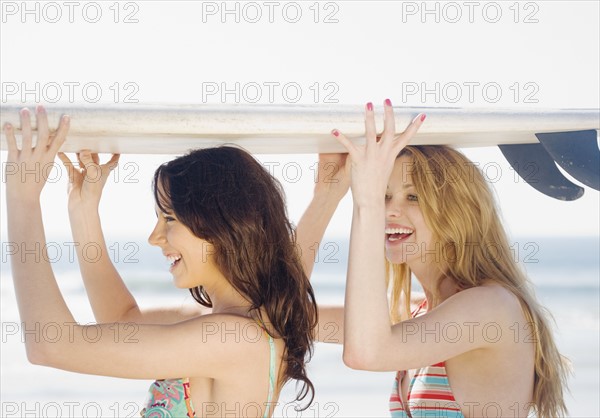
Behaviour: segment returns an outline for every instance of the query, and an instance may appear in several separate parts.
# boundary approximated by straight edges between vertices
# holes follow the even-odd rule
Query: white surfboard
[[[250,152],[260,154],[278,154],[343,152],[344,148],[329,134],[335,128],[358,141],[364,141],[364,111],[362,106],[343,106],[243,105],[135,105],[97,105],[47,106],[50,126],[57,126],[59,115],[69,114],[71,118],[70,134],[62,150],[68,152],[75,152],[86,148],[96,152],[147,154],[183,154],[189,149],[209,147],[227,143],[238,144]],[[458,147],[491,146],[502,144],[537,143],[536,133],[600,129],[599,109],[571,110],[483,109],[407,107],[395,107],[397,131],[401,131],[418,113],[427,113],[427,120],[413,140],[414,145],[446,144]],[[22,105],[2,105],[0,120],[2,125],[7,121],[19,127],[18,112]],[[6,139],[2,134],[1,149],[6,149]],[[382,120],[380,111],[378,120]]]
[[[86,149],[101,153],[164,154],[183,154],[192,149],[211,147],[226,144],[237,144],[253,154],[285,154],[341,152],[346,150],[329,134],[334,127],[358,143],[364,142],[364,110],[362,106],[317,106],[261,105],[251,106],[223,105],[74,105],[70,106],[47,106],[50,126],[57,126],[60,115],[67,114],[72,118],[69,137],[61,149],[66,152],[75,152]],[[427,121],[410,143],[414,145],[448,145],[459,147],[499,146],[507,160],[525,181],[541,192],[560,200],[573,200],[583,196],[584,189],[566,178],[557,168],[556,163],[582,183],[596,189],[600,189],[600,155],[597,131],[600,127],[600,113],[598,109],[560,109],[556,110],[435,108],[417,107],[395,107],[397,132],[402,131],[418,113],[427,113]],[[19,126],[18,112],[22,105],[2,105],[0,123],[11,122],[15,127]],[[6,137],[2,135],[1,148],[6,150]]]

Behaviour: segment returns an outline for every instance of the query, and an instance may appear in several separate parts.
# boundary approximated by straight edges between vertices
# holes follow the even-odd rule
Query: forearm
[[[326,229],[339,203],[339,199],[330,197],[325,193],[321,193],[315,195],[298,223],[296,231],[296,238],[297,244],[301,253],[301,260],[306,273],[310,279],[315,261],[315,249],[319,248]]]
[[[129,310],[137,306],[136,301],[129,291],[112,262],[104,237],[99,216],[97,210],[88,210],[84,212],[70,211],[70,221],[81,273],[86,290],[95,318],[99,323],[120,321]],[[90,257],[87,251],[90,246],[94,246],[94,258]]]
[[[74,319],[65,302],[55,279],[47,254],[45,254],[46,242],[42,219],[39,197],[24,198],[19,196],[11,196],[7,192],[7,229],[9,241],[17,245],[20,250],[11,255],[11,264],[13,280],[21,320],[26,329],[36,329],[44,324],[53,323],[58,324],[73,323]]]
[[[368,361],[377,354],[377,346],[385,343],[386,338],[391,335],[391,327],[388,310],[387,293],[385,282],[385,257],[383,249],[385,221],[385,211],[383,203],[371,205],[367,207],[355,206],[353,215],[345,303],[345,315],[344,338],[345,359],[359,367],[363,361]]]
[[[325,306],[319,305],[318,316],[319,321],[318,324],[317,333],[315,340],[320,342],[327,343],[344,344],[344,306]]]

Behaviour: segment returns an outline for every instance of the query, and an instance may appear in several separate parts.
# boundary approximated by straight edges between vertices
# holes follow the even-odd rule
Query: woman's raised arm
[[[296,243],[299,248],[304,269],[308,277],[311,276],[315,260],[315,252],[311,248],[318,248],[324,235],[326,229],[340,201],[346,194],[350,185],[349,168],[347,164],[347,154],[320,154],[318,164],[319,165],[317,179],[312,200],[298,223],[296,230]]]
[[[68,172],[69,178],[69,217],[81,273],[89,300],[95,317],[98,322],[113,322],[120,321],[123,317],[136,303],[110,259],[102,228],[98,210],[102,191],[110,173],[118,164],[119,155],[114,155],[107,163],[100,165],[97,153],[93,154],[88,150],[82,150],[78,155],[79,168],[63,153],[58,154]],[[85,255],[84,250],[91,245],[98,250],[98,256],[91,260]]]
[[[314,248],[319,248],[326,229],[339,203],[349,189],[350,179],[347,154],[319,154],[319,168],[317,180],[315,186],[313,198],[300,220],[296,229],[296,242],[300,252],[302,261],[306,274],[310,279],[315,261]],[[322,342],[335,343],[343,343],[343,306],[319,306],[319,322],[315,340]]]
[[[82,326],[76,322],[62,296],[47,255],[27,257],[15,253],[11,258],[12,275],[23,329],[31,330],[54,330],[52,336],[31,332],[26,335],[25,342],[28,359],[33,363],[84,373],[133,378],[167,378],[175,376],[198,376],[218,378],[231,375],[244,366],[248,355],[255,357],[263,353],[265,344],[255,344],[265,339],[263,331],[254,320],[233,315],[209,315],[171,325],[147,325],[118,323]],[[50,134],[45,110],[40,106],[37,110],[38,138],[34,148],[32,144],[31,116],[27,108],[21,111],[22,148],[18,148],[13,125],[8,124],[4,126],[8,146],[7,167],[11,167],[10,173],[6,173],[8,239],[25,248],[40,248],[45,239],[40,198],[48,173],[43,168],[52,163],[59,149],[66,139],[70,118],[63,115],[57,132]],[[237,327],[253,328],[252,338],[235,339],[235,335],[228,339],[226,332]]]
[[[422,124],[424,118],[416,118],[402,134],[396,136],[394,115],[391,102],[387,99],[384,106],[385,112],[384,130],[381,136],[377,136],[372,102],[367,104],[365,119],[366,143],[363,147],[355,145],[336,129],[332,133],[349,151],[349,158],[352,162],[352,178],[353,212],[348,271],[345,299],[344,332],[344,362],[351,367],[361,368],[365,358],[370,359],[370,353],[376,351],[373,346],[390,340],[392,329],[390,321],[385,278],[385,255],[381,248],[384,241],[385,221],[385,199],[387,184],[397,156]]]
[[[98,209],[103,189],[111,172],[118,165],[119,155],[114,155],[106,164],[99,164],[99,156],[83,149],[78,155],[79,168],[63,153],[58,154],[69,174],[69,217],[81,273],[90,303],[97,322],[129,322],[162,324],[179,322],[202,314],[201,306],[189,306],[178,308],[165,308],[141,310],[111,260],[103,232]],[[91,260],[83,252],[91,245],[98,249],[98,256]]]

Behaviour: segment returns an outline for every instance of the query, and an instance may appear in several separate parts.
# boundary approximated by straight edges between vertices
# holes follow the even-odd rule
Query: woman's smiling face
[[[416,192],[412,179],[411,173],[413,165],[412,159],[407,156],[402,156],[396,160],[388,185],[386,193],[386,210],[385,241],[386,257],[392,263],[397,264],[406,263],[410,265],[414,263],[423,263],[427,254],[434,252],[432,232],[426,224],[423,214],[419,205],[419,197]]]
[[[216,275],[223,276],[214,261],[215,248],[211,243],[194,235],[188,227],[178,220],[175,214],[163,212],[156,204],[157,224],[148,239],[150,244],[160,247],[164,255],[170,264],[169,270],[173,276],[176,288],[191,288],[209,285],[215,279]]]

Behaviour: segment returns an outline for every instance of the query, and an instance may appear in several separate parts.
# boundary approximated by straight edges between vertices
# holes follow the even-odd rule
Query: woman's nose
[[[159,246],[163,241],[164,243],[164,235],[162,230],[162,226],[160,220],[156,223],[155,227],[148,238],[148,241],[150,245]]]
[[[385,208],[386,212],[386,217],[400,217],[402,214],[402,208],[400,203],[395,198],[391,198],[386,200]]]

